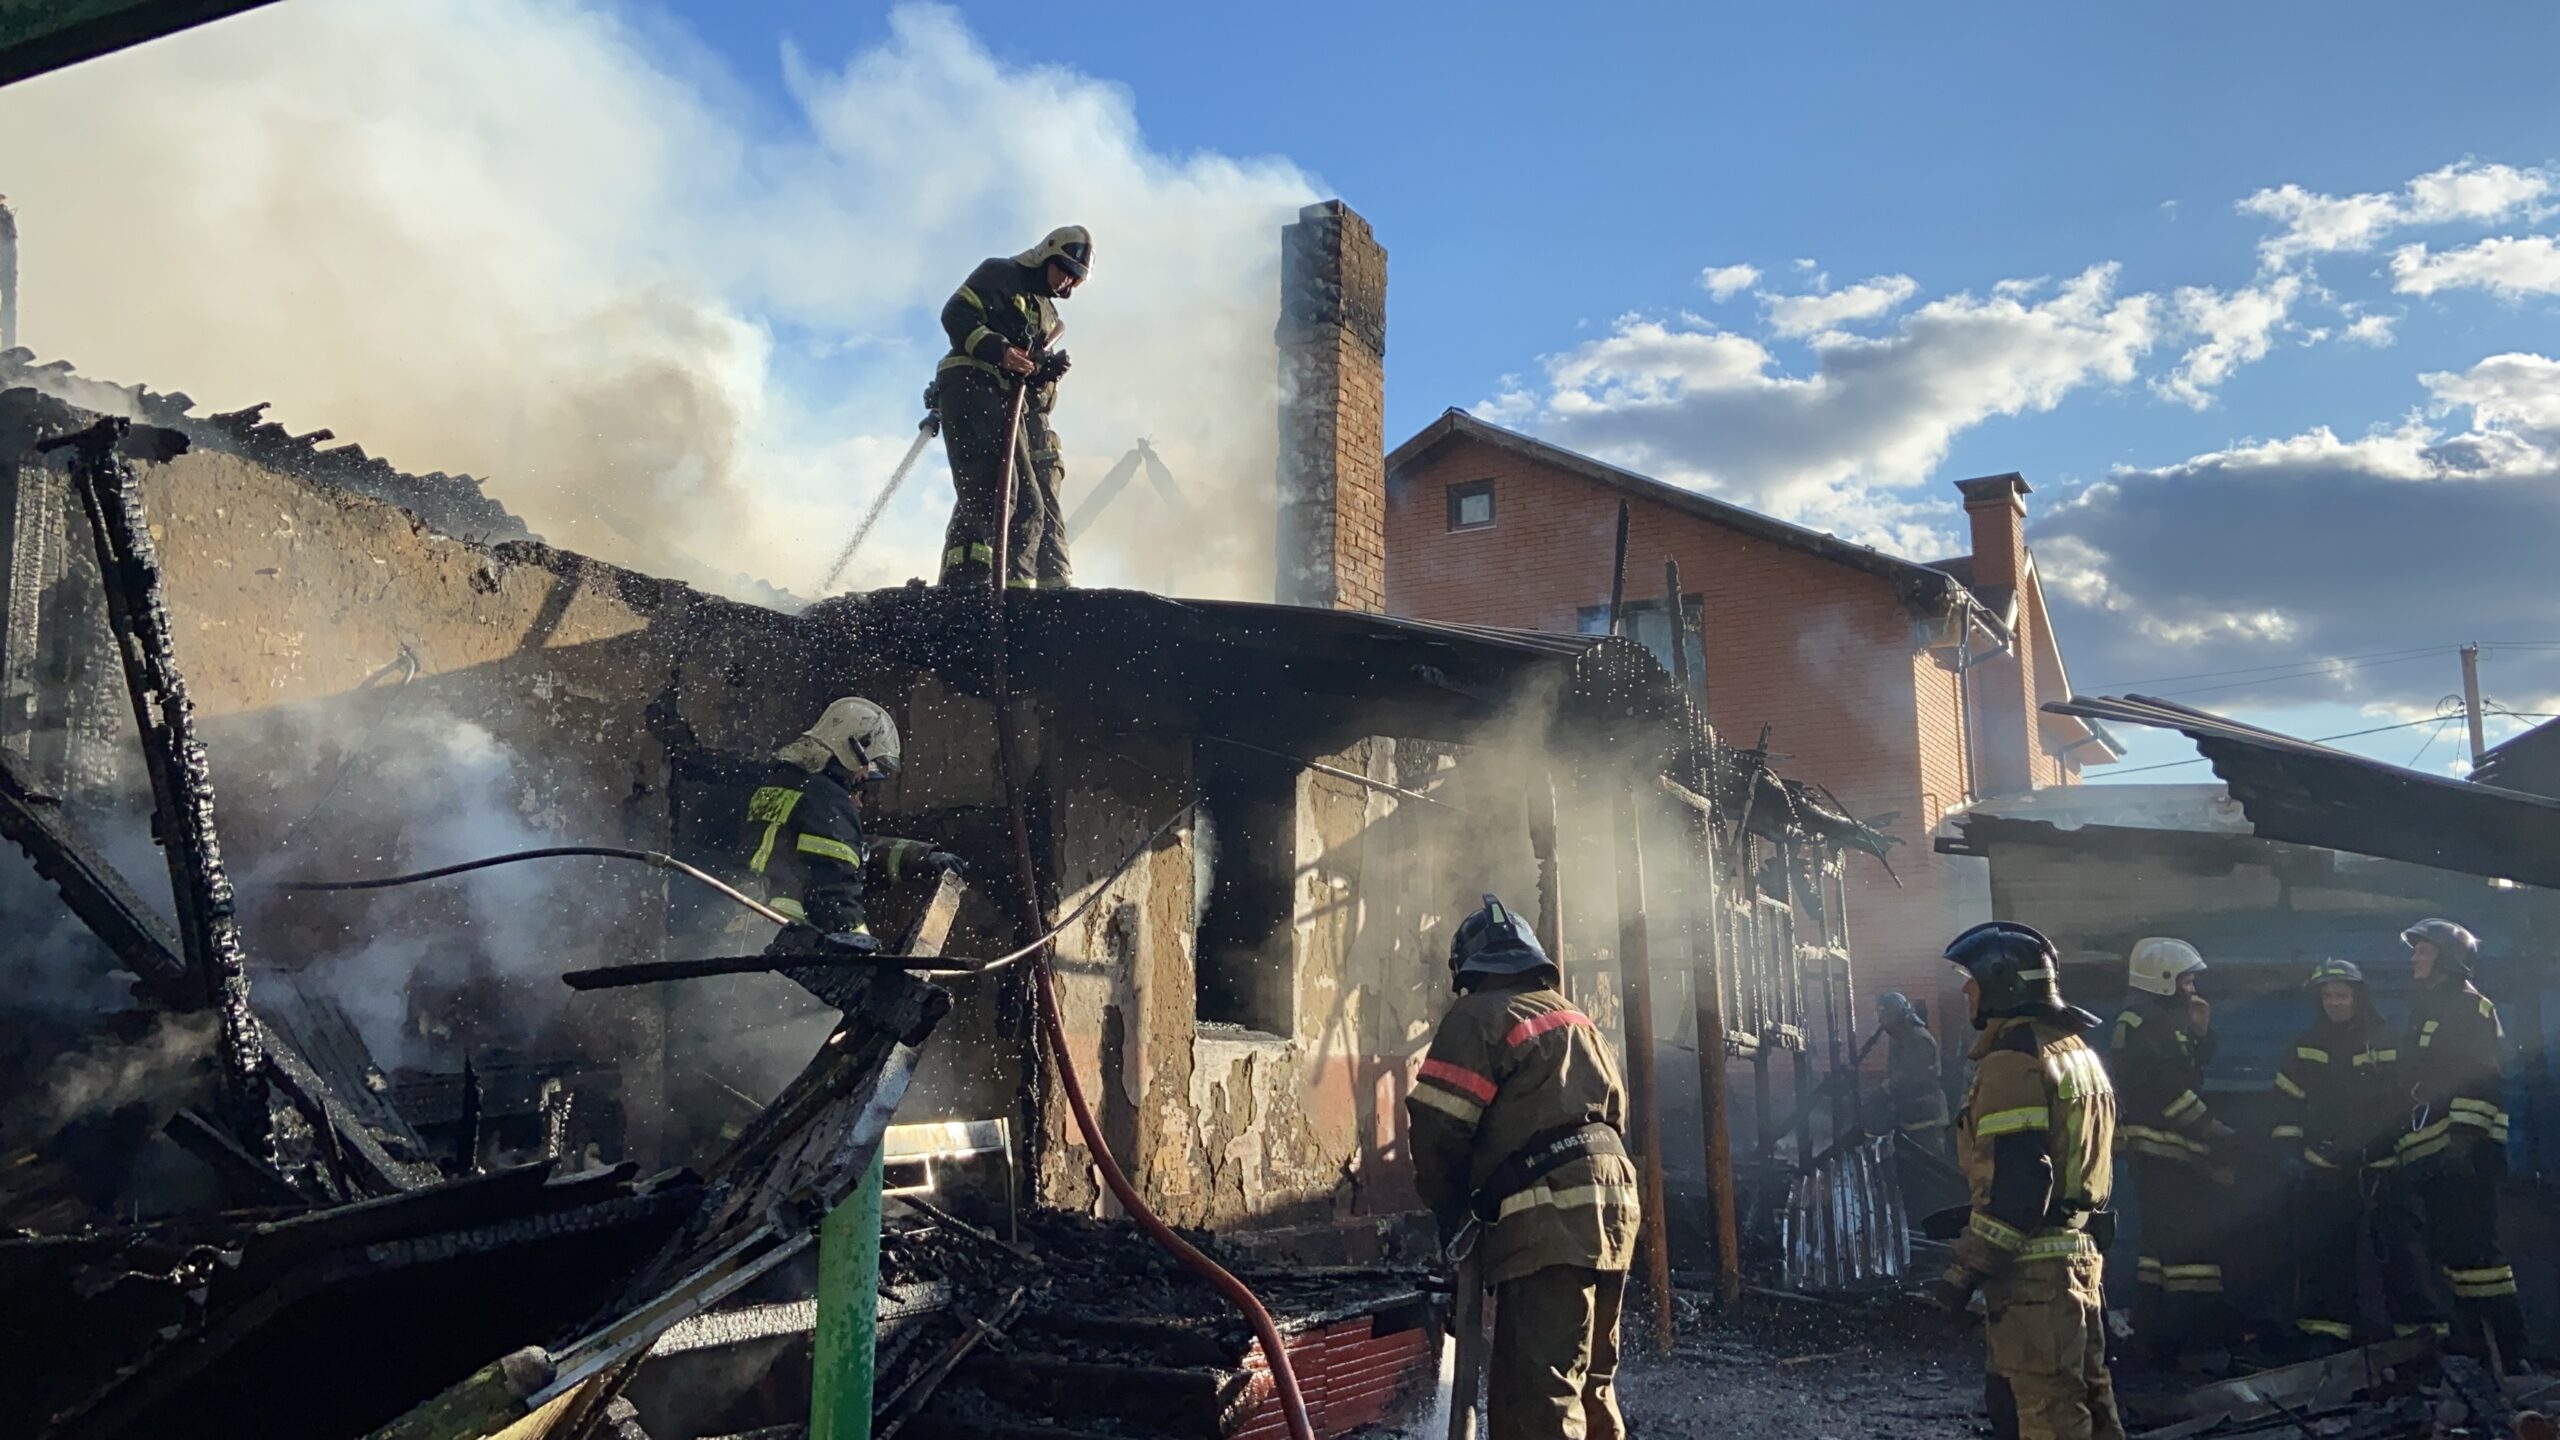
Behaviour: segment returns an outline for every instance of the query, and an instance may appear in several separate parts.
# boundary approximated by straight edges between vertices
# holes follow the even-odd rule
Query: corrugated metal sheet
[[[2177,730],[2192,739],[2227,784],[2261,837],[2321,846],[2542,886],[2560,887],[2560,800],[2409,770],[2148,697],[2129,696],[2051,702],[2043,708],[2058,714]]]
[[[1910,1268],[1909,1224],[1895,1168],[1896,1136],[1888,1134],[1836,1151],[1829,1160],[1796,1179],[1783,1220],[1785,1286],[1811,1294],[1895,1284]]]

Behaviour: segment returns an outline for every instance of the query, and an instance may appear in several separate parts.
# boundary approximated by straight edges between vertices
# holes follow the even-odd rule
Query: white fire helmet
[[[808,730],[776,751],[779,758],[819,771],[831,757],[856,777],[883,777],[897,773],[900,763],[900,739],[893,720],[884,708],[866,699],[848,696],[832,702]]]
[[[2165,996],[2177,993],[2179,977],[2206,969],[2206,962],[2194,946],[2182,940],[2163,937],[2149,937],[2138,941],[2131,950],[2128,961],[2128,983],[2135,990]]]

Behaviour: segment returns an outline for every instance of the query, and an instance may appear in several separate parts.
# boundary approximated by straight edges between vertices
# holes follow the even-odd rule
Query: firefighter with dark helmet
[[[2395,1039],[2371,1000],[2361,968],[2340,958],[2317,962],[2304,985],[2313,1005],[2313,1020],[2284,1053],[2274,1084],[2277,1106],[2272,1134],[2278,1155],[2295,1179],[2291,1187],[2297,1331],[2307,1340],[2334,1347],[2355,1342],[2363,1251],[2372,1244],[2382,1260],[2385,1308],[2403,1330],[2415,1330],[2432,1318],[2424,1285],[2405,1247],[2385,1247],[2392,1228],[2382,1223],[2391,1199],[2397,1134],[2405,1129],[2406,1095]]]
[[[2427,918],[2401,933],[2410,950],[2414,983],[2408,1027],[2398,1046],[2410,1106],[2409,1126],[2398,1142],[2398,1158],[2422,1216],[2426,1253],[2440,1269],[2454,1301],[2453,1343],[2476,1352],[2484,1335],[2509,1366],[2522,1366],[2526,1346],[2515,1275],[2497,1238],[2497,1192],[2506,1172],[2507,1113],[2503,1104],[2503,1028],[2495,1005],[2472,984],[2481,946],[2471,931],[2449,920]]]
[[[1876,1002],[1880,1033],[1888,1046],[1885,1099],[1892,1126],[1933,1152],[1942,1153],[1947,1145],[1949,1120],[1947,1099],[1941,1077],[1942,1053],[1938,1041],[1910,999],[1896,990],[1879,993]]]
[[[1525,922],[1489,894],[1453,935],[1449,963],[1459,997],[1441,1021],[1408,1099],[1415,1181],[1447,1241],[1472,1224],[1483,1281],[1496,1297],[1488,1428],[1492,1440],[1579,1436],[1616,1440],[1626,1431],[1614,1392],[1620,1309],[1639,1224],[1637,1177],[1621,1140],[1627,1106],[1617,1063],[1599,1030],[1560,991],[1560,974]]]
[[[2058,954],[2044,935],[2025,925],[1997,921],[1970,928],[1950,942],[1944,956],[1967,973],[1965,988],[1979,1036],[1971,1051],[1976,1073],[1955,1130],[1958,1156],[1969,1183],[1969,1208],[1950,1265],[1932,1289],[1941,1303],[1961,1313],[1978,1289],[1986,1303],[1987,1368],[2014,1400],[2020,1440],[2123,1440],[2106,1355],[2102,1250],[2108,1237],[2116,1099],[2104,1069],[2082,1035],[2099,1024],[2098,1018],[2065,1003],[2058,984]]]
[[[2210,1005],[2197,990],[2207,962],[2192,944],[2174,938],[2149,936],[2132,946],[2127,963],[2130,1002],[2115,1023],[2107,1059],[2122,1110],[2115,1144],[2127,1162],[2140,1225],[2134,1329],[2157,1360],[2204,1362],[2234,1337],[2219,1240],[2230,1190],[2233,1130],[2214,1115],[2204,1095],[2205,1073],[2216,1052]]]

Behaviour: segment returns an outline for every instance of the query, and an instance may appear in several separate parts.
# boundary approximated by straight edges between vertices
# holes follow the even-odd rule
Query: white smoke
[[[1287,161],[1163,154],[1146,142],[1128,91],[1072,70],[1001,63],[946,9],[901,7],[884,42],[835,66],[786,54],[791,111],[777,123],[686,39],[576,0],[298,0],[0,90],[0,187],[18,208],[24,237],[22,343],[100,377],[184,390],[216,410],[268,399],[291,429],[327,428],[408,470],[476,473],[548,539],[607,559],[702,581],[737,571],[808,592],[914,432],[921,390],[944,346],[935,312],[978,259],[1024,249],[1054,224],[1084,223],[1097,233],[1095,278],[1064,310],[1076,364],[1055,419],[1067,446],[1070,509],[1140,435],[1152,437],[1190,502],[1177,524],[1141,479],[1079,551],[1079,580],[1197,593],[1268,594],[1279,226],[1317,189]],[[936,446],[854,568],[851,584],[889,584],[931,570],[949,494]]]

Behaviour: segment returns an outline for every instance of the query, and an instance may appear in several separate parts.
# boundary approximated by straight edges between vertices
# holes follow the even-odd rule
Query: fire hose
[[[1244,1316],[1266,1357],[1292,1440],[1315,1440],[1315,1433],[1294,1369],[1275,1321],[1248,1286],[1175,1232],[1145,1202],[1123,1172],[1095,1120],[1069,1050],[1048,950],[1053,929],[1028,945],[1043,1030],[1077,1129],[1108,1190],[1123,1209],[1156,1244],[1205,1279]],[[1005,608],[1010,520],[1027,383],[1013,387],[999,481],[989,597],[992,620],[992,691],[997,729],[998,757],[1016,863],[1018,922],[1025,933],[1042,933],[1036,871],[1016,757],[1019,739],[1009,675]]]

